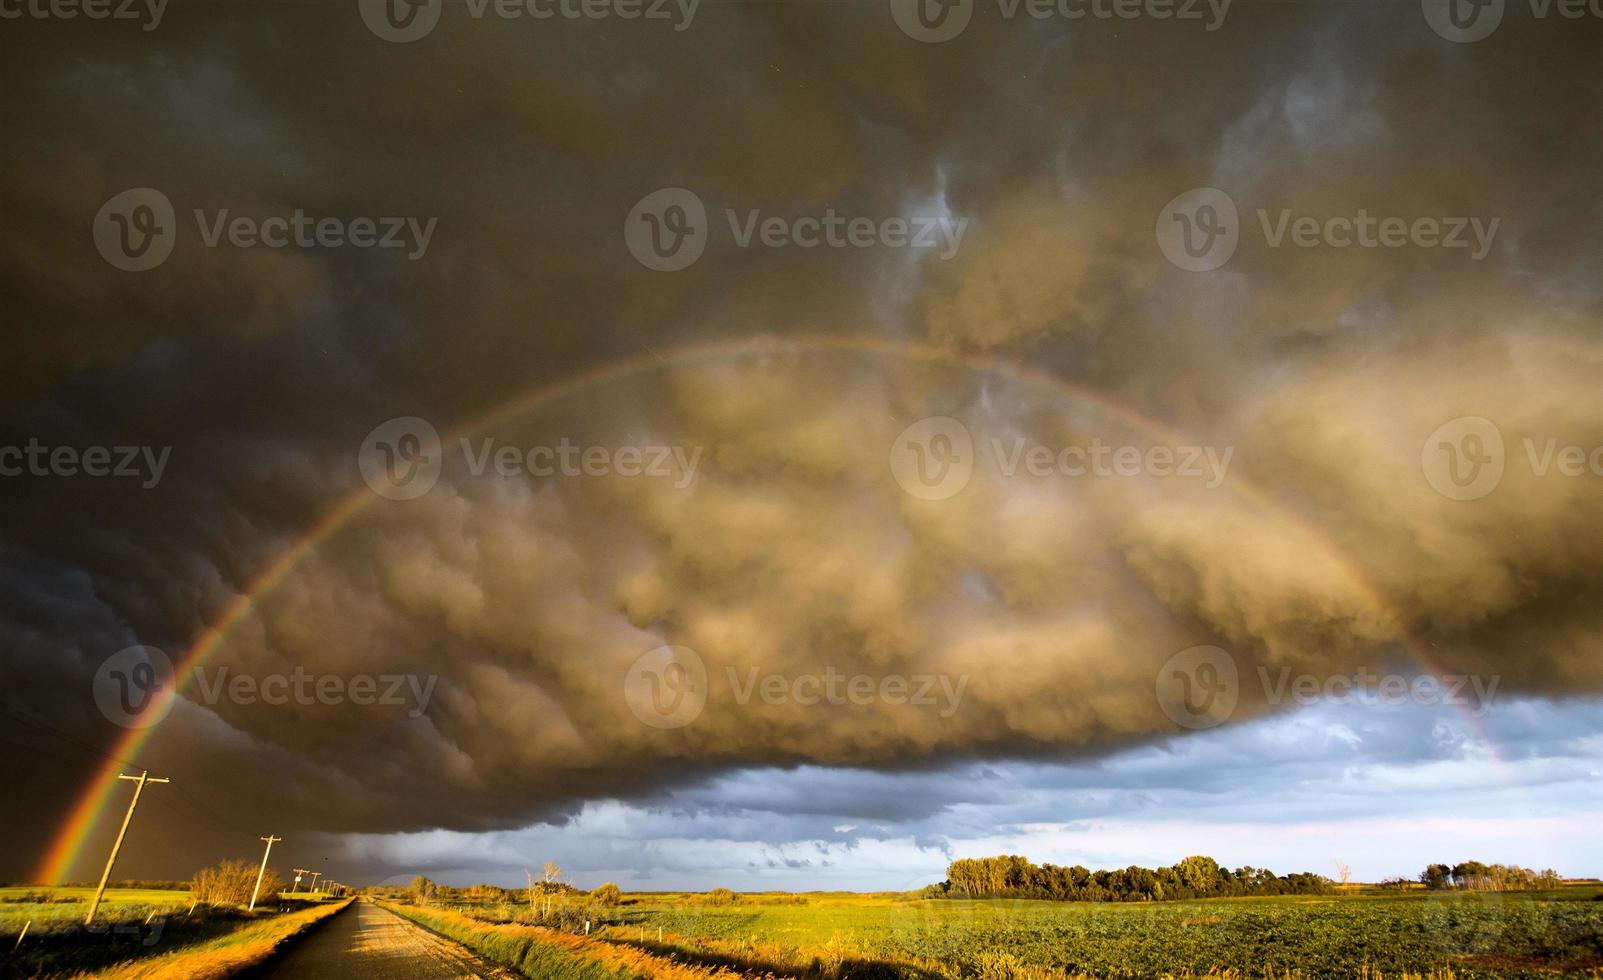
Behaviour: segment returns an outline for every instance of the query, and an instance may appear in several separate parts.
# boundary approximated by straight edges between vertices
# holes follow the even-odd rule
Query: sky
[[[1512,0],[1455,22],[1443,3],[1233,2],[1165,18],[1163,4],[674,3],[653,7],[350,2],[218,5],[174,1],[103,19],[0,3],[0,211],[5,383],[0,392],[0,730],[11,790],[0,801],[0,881],[97,877],[133,788],[116,775],[151,772],[115,877],[178,878],[282,836],[274,856],[348,881],[524,882],[525,870],[556,860],[577,884],[645,888],[908,889],[941,879],[950,859],[1004,853],[1087,867],[1170,864],[1186,856],[1373,880],[1473,858],[1603,877],[1594,828],[1603,811],[1603,320],[1603,17]]]

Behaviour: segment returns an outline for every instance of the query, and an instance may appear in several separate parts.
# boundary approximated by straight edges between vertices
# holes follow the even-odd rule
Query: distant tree
[[[1220,868],[1213,858],[1205,856],[1192,856],[1184,859],[1174,867],[1183,885],[1199,896],[1206,896],[1216,891],[1220,882]]]
[[[736,895],[730,890],[726,888],[714,888],[708,893],[707,900],[709,905],[730,905],[734,903],[736,899]]]
[[[554,893],[564,890],[564,884],[562,880],[563,871],[556,863],[547,861],[542,866],[542,873],[539,885],[545,896],[545,913],[549,917],[551,909],[551,898]]]
[[[426,877],[420,875],[415,877],[408,886],[408,892],[414,905],[427,905],[436,895],[440,887]]]
[[[1419,880],[1427,888],[1433,890],[1439,890],[1448,888],[1451,882],[1453,869],[1444,864],[1436,863],[1427,866],[1419,875]]]
[[[591,892],[591,897],[599,903],[608,906],[617,906],[621,899],[621,890],[617,884],[610,882],[605,882]]]
[[[1454,866],[1452,870],[1452,876],[1457,887],[1464,889],[1480,889],[1489,887],[1488,875],[1489,867],[1478,861],[1467,861]]]

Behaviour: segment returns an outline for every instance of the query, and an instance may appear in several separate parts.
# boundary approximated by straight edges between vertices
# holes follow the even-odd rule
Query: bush
[[[605,882],[591,892],[591,897],[598,903],[605,906],[617,906],[621,899],[621,890],[617,884],[610,882]]]
[[[707,894],[707,904],[716,906],[731,905],[735,903],[737,896],[730,890],[726,888],[714,888]]]
[[[260,866],[244,860],[225,860],[217,865],[197,872],[189,888],[197,901],[216,906],[242,906],[250,904]],[[271,867],[262,876],[258,902],[276,903],[276,895],[284,889],[284,883]]]

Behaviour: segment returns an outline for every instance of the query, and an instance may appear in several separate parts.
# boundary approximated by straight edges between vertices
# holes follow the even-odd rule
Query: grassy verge
[[[383,907],[462,945],[488,960],[542,980],[624,980],[628,978],[652,978],[656,980],[732,980],[739,975],[725,970],[683,963],[669,957],[654,955],[638,948],[563,933],[541,927],[486,923],[457,912],[383,903]]]
[[[350,903],[328,903],[285,914],[252,920],[224,935],[157,956],[118,965],[93,975],[106,980],[214,980],[226,977],[263,962],[285,942],[342,910]]]

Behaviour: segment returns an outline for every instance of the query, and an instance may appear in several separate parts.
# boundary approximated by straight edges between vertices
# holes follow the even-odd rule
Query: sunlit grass
[[[315,924],[337,913],[348,904],[348,901],[318,905],[295,912],[252,920],[220,937],[186,946],[169,953],[124,964],[92,974],[106,980],[213,980],[234,975],[245,968],[261,963],[283,942]]]

